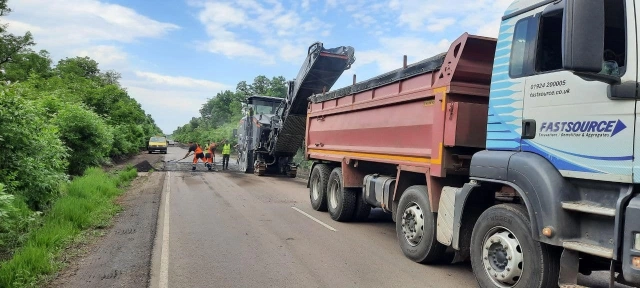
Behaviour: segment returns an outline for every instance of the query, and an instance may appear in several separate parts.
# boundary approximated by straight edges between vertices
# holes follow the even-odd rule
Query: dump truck
[[[636,133],[638,84],[637,8],[633,0],[520,0],[513,3],[503,15],[497,39],[464,34],[454,41],[446,52],[409,65],[405,61],[401,68],[361,82],[340,89],[312,95],[309,100],[305,133],[305,158],[313,162],[308,183],[311,208],[328,212],[335,221],[356,221],[367,218],[373,207],[389,213],[395,224],[399,246],[406,257],[418,263],[437,263],[452,260],[449,253],[454,251],[455,261],[469,261],[480,287],[552,287],[576,285],[578,275],[600,270],[609,271],[610,280],[639,287],[640,278],[640,190],[635,190],[640,182],[640,147]]]

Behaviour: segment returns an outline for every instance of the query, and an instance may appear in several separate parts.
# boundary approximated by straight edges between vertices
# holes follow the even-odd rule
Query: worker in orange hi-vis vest
[[[191,141],[189,141],[189,149],[187,153],[183,159],[187,157],[192,152],[194,152],[194,156],[192,166],[192,170],[196,170],[196,165],[199,159],[202,159],[203,162],[205,162],[204,157],[204,152],[200,145]]]
[[[208,170],[212,170],[213,166],[214,168],[215,156],[215,150],[217,146],[218,145],[210,140],[209,141],[210,144],[207,147],[207,149],[205,155],[205,161],[207,164],[207,166]]]

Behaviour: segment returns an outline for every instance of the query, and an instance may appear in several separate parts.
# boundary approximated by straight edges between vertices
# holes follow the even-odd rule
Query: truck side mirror
[[[565,0],[563,28],[563,68],[570,71],[588,73],[597,73],[602,70],[604,50],[605,18],[604,7],[604,1],[600,0]]]
[[[233,135],[233,137],[236,138],[237,136],[237,129],[233,129],[233,133],[232,131]]]

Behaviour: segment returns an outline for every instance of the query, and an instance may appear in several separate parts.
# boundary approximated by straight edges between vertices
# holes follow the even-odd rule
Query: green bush
[[[68,165],[68,154],[66,148],[59,138],[58,130],[43,117],[44,111],[33,103],[18,95],[14,89],[4,87],[0,89],[0,148],[0,182],[5,184],[5,193],[23,196],[31,208],[38,210],[46,205],[57,196],[59,184],[66,179],[66,172]]]
[[[111,150],[113,141],[113,135],[111,129],[99,115],[92,111],[87,109],[80,105],[67,105],[59,111],[53,122],[59,127],[61,140],[71,149],[69,160],[69,174],[74,175],[82,175],[85,169],[92,166],[100,165]]]
[[[62,195],[42,218],[42,225],[28,234],[22,247],[17,250],[12,259],[0,264],[0,287],[16,287],[35,286],[41,276],[51,274],[59,268],[58,257],[65,247],[83,231],[95,227],[105,226],[117,210],[117,206],[113,200],[123,192],[117,186],[125,186],[138,175],[134,168],[130,167],[113,175],[109,175],[99,168],[88,168],[82,177],[76,178],[62,188]],[[0,211],[6,206],[0,200]]]
[[[37,214],[31,211],[25,203],[20,199],[4,192],[4,186],[0,183],[0,260],[3,255],[7,255],[18,246],[21,237],[36,220]]]

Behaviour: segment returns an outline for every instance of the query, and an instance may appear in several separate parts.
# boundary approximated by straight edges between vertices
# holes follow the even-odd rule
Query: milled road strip
[[[169,228],[170,198],[170,192],[171,172],[167,172],[167,183],[165,199],[163,227],[162,244],[161,260],[160,267],[160,272],[159,287],[164,288],[168,287],[168,283],[169,251]]]
[[[293,209],[304,215],[309,218],[322,225],[328,229],[332,231],[337,232],[337,230],[312,216],[301,210],[295,207],[290,207]]]

